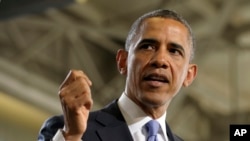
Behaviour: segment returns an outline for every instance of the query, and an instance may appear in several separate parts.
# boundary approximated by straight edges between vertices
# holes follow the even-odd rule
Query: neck
[[[144,104],[146,105],[141,104],[136,102],[137,106],[138,104],[140,108],[148,115],[154,119],[158,119],[159,118],[166,112],[168,105],[168,104],[158,106],[148,105]]]
[[[146,114],[154,119],[157,119],[161,117],[166,111],[170,102],[169,100],[168,102],[161,104],[157,104],[157,105],[149,103],[138,101],[135,97],[131,97],[133,96],[126,94],[128,93],[125,93],[129,98],[143,110]]]

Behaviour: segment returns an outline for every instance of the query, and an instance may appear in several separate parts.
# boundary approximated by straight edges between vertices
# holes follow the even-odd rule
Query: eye
[[[181,45],[175,43],[171,43],[168,50],[169,50],[170,53],[177,56],[184,56],[184,52],[185,54],[184,49]]]
[[[136,49],[140,50],[147,51],[152,51],[157,49],[158,44],[159,44],[157,40],[148,38],[144,38],[146,39],[142,39],[137,47],[139,47]]]
[[[140,49],[148,50],[152,50],[155,49],[155,46],[151,44],[142,44],[140,47]]]
[[[174,48],[170,48],[169,51],[171,54],[176,55],[181,55],[182,57],[183,54],[181,50]]]

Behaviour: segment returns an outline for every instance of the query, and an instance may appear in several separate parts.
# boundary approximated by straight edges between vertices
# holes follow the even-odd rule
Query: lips
[[[169,81],[167,77],[168,76],[166,76],[162,74],[153,73],[149,74],[144,77],[143,76],[143,80],[148,81],[155,81],[163,83],[169,83]]]

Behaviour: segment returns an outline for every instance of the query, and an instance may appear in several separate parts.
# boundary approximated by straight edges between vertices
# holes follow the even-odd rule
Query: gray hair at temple
[[[128,34],[125,45],[125,49],[128,50],[133,40],[134,39],[135,39],[139,29],[140,29],[141,24],[147,19],[154,17],[168,18],[171,19],[178,21],[184,25],[188,30],[189,34],[189,40],[191,49],[192,47],[191,52],[190,61],[194,58],[195,46],[195,38],[194,36],[191,28],[187,21],[175,12],[170,10],[163,9],[159,9],[145,14],[140,17],[135,21],[131,27],[131,28]]]

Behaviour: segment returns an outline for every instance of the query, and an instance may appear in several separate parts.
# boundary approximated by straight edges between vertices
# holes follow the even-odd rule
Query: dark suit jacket
[[[89,116],[87,129],[85,133],[82,138],[83,141],[133,141],[133,140],[128,127],[121,113],[116,100],[111,103],[102,109],[94,112],[91,112]],[[62,129],[64,125],[64,121],[63,116],[55,116],[53,117],[48,119],[43,125],[39,133],[38,140],[39,141],[50,141],[53,137],[57,131],[57,130],[61,128]],[[167,123],[166,124],[167,129],[167,133],[169,140],[170,141],[184,141],[172,133]]]

